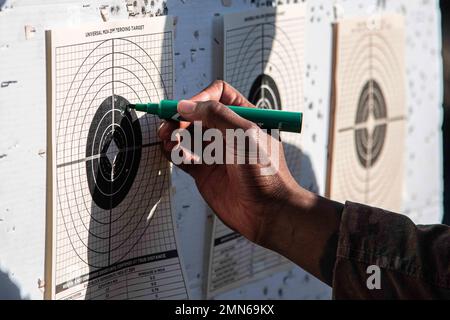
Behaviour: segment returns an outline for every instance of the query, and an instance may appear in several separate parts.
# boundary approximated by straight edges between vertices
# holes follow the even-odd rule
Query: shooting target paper
[[[361,202],[399,212],[402,207],[403,161],[405,149],[405,78],[404,53],[405,39],[403,17],[395,15],[386,15],[372,18],[344,20],[335,25],[335,68],[333,101],[331,114],[327,193],[331,198],[343,202],[347,200]]]
[[[224,15],[224,79],[245,95],[256,107],[297,111],[302,111],[303,95],[302,87],[305,4],[282,5],[276,8],[264,8],[244,13]],[[224,225],[219,219],[215,217],[210,258],[207,296],[212,297],[219,293],[239,286],[292,266],[287,259],[271,251],[253,244]],[[298,148],[285,148],[287,161],[291,168],[296,167],[301,160],[301,153]],[[283,142],[298,147],[300,135],[282,132]]]
[[[171,98],[173,93],[173,20],[169,17],[164,18],[138,19],[79,28],[47,31],[48,86],[48,180],[46,286],[46,297],[54,299],[186,299],[187,292],[178,251],[170,202],[170,166],[162,156],[156,132],[159,122],[157,118],[125,108],[128,103],[148,102]]]

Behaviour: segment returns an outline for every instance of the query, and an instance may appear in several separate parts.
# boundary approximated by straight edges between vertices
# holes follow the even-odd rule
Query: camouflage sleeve
[[[450,299],[450,227],[445,225],[416,225],[406,216],[356,203],[347,202],[342,214],[335,265],[333,275],[333,298],[338,299]]]

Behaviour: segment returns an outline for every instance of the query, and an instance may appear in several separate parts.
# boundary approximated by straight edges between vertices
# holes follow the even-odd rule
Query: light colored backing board
[[[110,21],[144,16],[142,12],[143,0],[122,0],[60,0],[56,5],[54,0],[6,0],[0,13],[0,82],[6,85],[0,88],[0,117],[4,134],[0,135],[0,175],[7,184],[0,185],[0,245],[2,256],[0,263],[1,272],[12,285],[12,291],[2,290],[9,296],[37,299],[43,298],[44,261],[46,172],[46,136],[45,29],[72,26],[88,23],[102,23],[101,7],[105,6]],[[441,141],[442,77],[440,47],[440,17],[438,1],[408,0],[385,1],[371,0],[307,0],[306,20],[305,67],[302,73],[304,84],[304,127],[301,135],[303,151],[314,174],[302,180],[307,188],[313,180],[320,194],[325,192],[332,61],[332,24],[337,18],[368,17],[372,12],[399,13],[405,17],[407,98],[408,132],[406,139],[407,157],[404,169],[404,212],[417,223],[438,223],[442,216],[442,145]],[[176,17],[177,22],[174,40],[175,70],[174,99],[190,98],[221,74],[216,71],[223,68],[218,53],[223,42],[211,26],[225,14],[246,11],[266,5],[266,0],[236,0],[225,6],[222,1],[202,1],[156,0],[147,2],[145,18],[165,13]],[[185,262],[191,297],[199,299],[205,296],[210,241],[212,216],[189,176],[174,166],[172,177],[172,205],[180,238],[180,252]],[[324,299],[331,297],[331,289],[299,268],[293,268],[218,295],[221,299]],[[35,28],[30,37],[25,35],[25,25]],[[287,1],[280,0],[276,4],[280,9]],[[28,107],[12,109],[16,104]]]

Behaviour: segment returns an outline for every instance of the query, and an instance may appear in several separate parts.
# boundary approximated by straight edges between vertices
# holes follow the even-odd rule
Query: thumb
[[[201,121],[203,127],[212,128],[218,128],[224,135],[226,129],[235,129],[240,128],[245,130],[256,127],[254,123],[241,117],[224,105],[219,102],[215,101],[196,102],[188,100],[181,100],[178,104],[177,110],[184,119],[191,122],[196,121]]]

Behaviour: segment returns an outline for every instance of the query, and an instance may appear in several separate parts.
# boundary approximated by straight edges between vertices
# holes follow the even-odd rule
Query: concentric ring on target
[[[102,209],[111,209],[120,204],[127,195],[132,186],[138,170],[141,157],[142,134],[140,125],[134,110],[129,110],[125,108],[128,103],[126,99],[120,96],[115,95],[105,99],[97,110],[92,121],[87,138],[86,153],[86,171],[88,184],[90,192],[95,203]]]
[[[354,131],[354,135],[356,151],[360,164],[366,168],[372,167],[379,158],[382,151],[385,140],[387,128],[387,109],[385,99],[382,91],[379,85],[375,80],[371,79],[364,86],[360,94],[356,115],[355,124],[357,129]]]
[[[249,101],[254,105],[259,108],[268,109],[281,109],[281,100],[279,91],[277,86],[273,78],[266,74],[260,74],[254,81],[250,89],[248,97]]]

